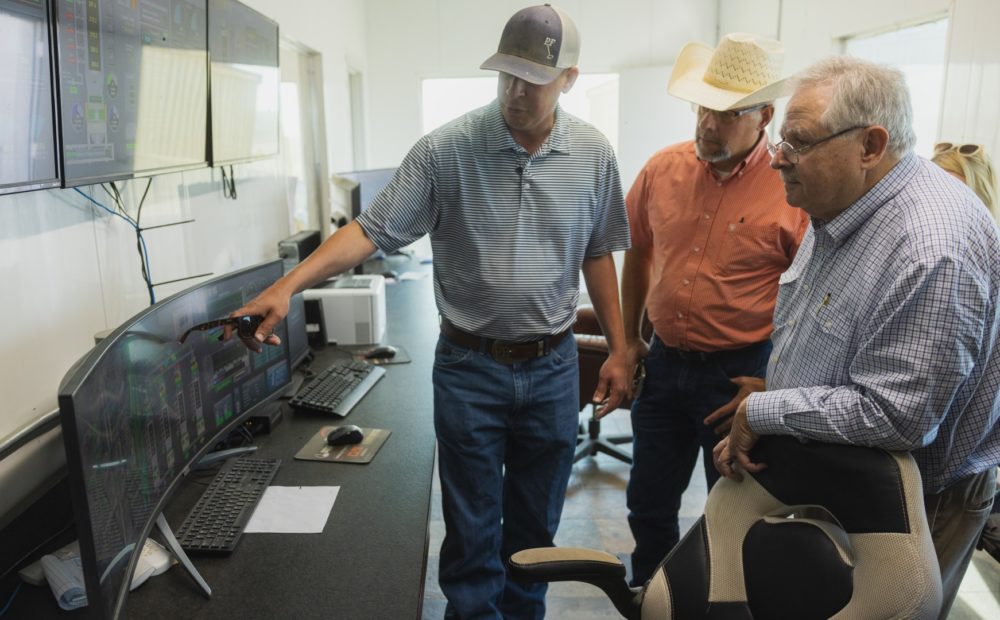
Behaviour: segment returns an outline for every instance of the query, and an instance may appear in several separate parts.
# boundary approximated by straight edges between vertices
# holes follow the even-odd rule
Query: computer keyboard
[[[244,457],[228,460],[218,472],[187,516],[177,532],[177,538],[184,550],[191,552],[226,554],[233,551],[241,538],[245,527],[264,492],[273,478],[280,464],[280,459],[253,459]]]
[[[352,361],[333,365],[322,371],[306,384],[302,386],[289,402],[296,409],[341,416],[346,416],[354,406],[385,373],[385,369],[360,361]]]

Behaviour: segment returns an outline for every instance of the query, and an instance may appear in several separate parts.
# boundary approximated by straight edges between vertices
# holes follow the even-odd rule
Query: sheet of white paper
[[[286,487],[280,486],[270,486],[266,490],[244,531],[248,533],[322,533],[339,491],[339,486]]]
[[[399,277],[400,281],[415,280],[419,280],[424,278],[428,276],[431,272],[423,271],[419,272],[413,271],[408,271],[403,273]]]

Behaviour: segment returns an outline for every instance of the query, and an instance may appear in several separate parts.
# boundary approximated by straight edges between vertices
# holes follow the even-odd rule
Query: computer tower
[[[283,261],[284,271],[287,273],[316,249],[320,246],[320,233],[316,230],[307,230],[298,233],[278,242],[278,252],[279,256]]]

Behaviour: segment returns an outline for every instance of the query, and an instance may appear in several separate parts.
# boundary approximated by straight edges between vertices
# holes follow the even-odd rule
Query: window
[[[477,78],[429,79],[423,80],[423,132],[427,133],[464,113],[485,105],[496,97],[497,78],[493,77]],[[594,125],[606,136],[613,147],[617,150],[618,120],[618,74],[581,74],[571,91],[560,96],[560,105],[565,111]]]
[[[874,35],[851,37],[844,40],[844,52],[853,56],[896,67],[903,72],[910,90],[913,112],[914,127],[917,137],[916,152],[929,158],[933,153],[933,146],[936,141],[943,97],[948,18],[937,20]]]

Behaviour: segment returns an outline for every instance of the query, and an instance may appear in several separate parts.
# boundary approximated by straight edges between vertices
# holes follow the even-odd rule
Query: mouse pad
[[[332,462],[359,463],[366,463],[370,462],[392,432],[385,429],[362,428],[364,439],[359,444],[351,444],[331,446],[326,443],[326,435],[336,427],[332,426],[324,426],[310,438],[306,445],[295,455],[295,459]]]
[[[378,345],[371,345],[353,351],[352,354],[355,360],[370,363],[376,365],[386,365],[408,363],[412,360],[404,347],[397,345],[390,345],[398,350],[392,358],[380,358],[368,359],[364,356]]]

